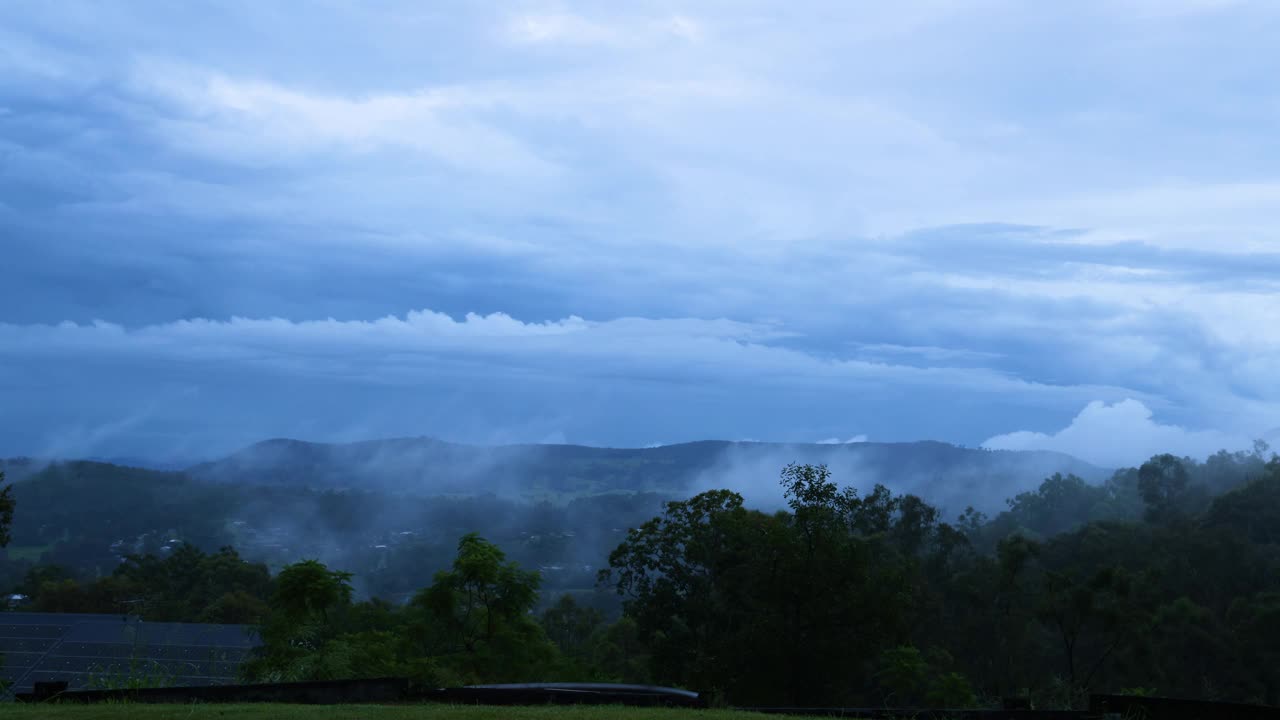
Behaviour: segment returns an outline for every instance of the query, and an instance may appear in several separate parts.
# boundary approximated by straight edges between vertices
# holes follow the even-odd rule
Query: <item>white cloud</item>
[[[962,389],[969,392],[1030,394],[1065,402],[1094,392],[1116,395],[1131,389],[1039,384],[985,368],[899,365],[811,354],[778,344],[794,335],[778,325],[718,319],[677,318],[659,319],[626,317],[597,322],[574,316],[555,321],[523,322],[503,313],[469,314],[459,321],[443,313],[424,310],[369,321],[258,319],[234,317],[226,321],[192,319],[135,328],[99,321],[90,324],[20,325],[0,323],[0,356],[47,357],[143,357],[192,361],[232,361],[296,373],[332,374],[378,382],[411,383],[451,361],[479,362],[492,373],[535,370],[564,376],[655,377],[679,382],[693,378],[712,383],[749,382],[776,387],[852,386],[869,383]]]
[[[1132,398],[1112,404],[1096,401],[1089,403],[1066,428],[1052,434],[1028,431],[1019,431],[989,438],[982,446],[994,450],[1048,450],[1066,453],[1103,467],[1137,466],[1155,454],[1169,453],[1202,459],[1219,450],[1242,450],[1251,447],[1250,439],[1212,430],[1191,430],[1175,425],[1161,424],[1153,419],[1153,412],[1143,403]]]
[[[542,437],[538,442],[538,444],[545,445],[564,445],[568,443],[568,440],[566,434],[563,430],[556,430]]]
[[[289,159],[306,159],[335,152],[360,155],[386,149],[415,151],[445,163],[460,171],[533,178],[546,181],[562,171],[530,144],[478,115],[499,102],[501,98],[458,87],[428,87],[414,92],[361,94],[349,96],[308,92],[266,81],[247,79],[171,64],[150,62],[138,65],[134,82],[139,88],[181,103],[187,112],[182,118],[155,120],[158,129],[174,146],[202,150],[222,160],[237,159],[253,165]]]
[[[150,323],[149,298],[177,312],[257,317],[154,325],[0,326],[6,353],[215,357],[413,381],[435,356],[527,368],[567,357],[592,372],[839,385],[875,382],[968,388],[1043,412],[1132,397],[1169,419],[1222,428],[1274,427],[1280,400],[1280,285],[1241,257],[1280,248],[1280,146],[1273,141],[1277,101],[1236,78],[1267,77],[1274,4],[1204,0],[1101,0],[1064,7],[999,0],[791,6],[756,2],[673,7],[562,2],[493,10],[326,5],[303,15],[242,3],[192,25],[182,14],[68,1],[27,4],[0,33],[0,87],[5,109],[0,220],[21,222],[32,265],[6,252],[14,308],[66,302],[22,317],[85,319],[114,298],[131,297]],[[342,291],[313,299],[328,313],[352,297],[350,318],[391,308],[430,307],[492,307],[561,320],[528,324],[500,314],[455,319],[429,312],[371,321],[262,320],[312,303],[307,280],[324,275],[326,263],[345,265]],[[1019,222],[1045,226],[985,256],[982,230],[957,232],[928,248],[908,247],[904,231],[959,222]],[[221,277],[157,277],[156,266],[230,257]],[[263,265],[287,273],[280,282],[245,279]],[[821,437],[840,423],[797,428],[797,437]],[[66,287],[46,281],[55,255]],[[406,268],[397,278],[364,271],[391,265]],[[1125,250],[1135,241],[1166,256]],[[1075,243],[1080,258],[1049,244]]]
[[[1189,15],[1214,14],[1249,4],[1265,8],[1266,3],[1255,3],[1250,0],[1122,0],[1115,5],[1142,18],[1153,18],[1174,19]]]
[[[830,445],[847,444],[864,443],[868,441],[868,436],[864,434],[859,434],[843,440],[835,437],[825,439],[817,441],[817,444]]]
[[[1248,254],[1274,249],[1280,237],[1275,230],[1280,216],[1280,181],[1273,178],[1265,181],[1237,182],[1171,182],[1162,180],[1151,183],[1102,191],[1090,190],[1068,193],[1024,205],[1021,211],[1008,218],[1052,225],[1099,228],[1103,231],[1079,235],[1079,242],[1114,242],[1117,238],[1141,240],[1159,247],[1201,250],[1210,245],[1218,253]]]
[[[518,43],[538,45],[557,44],[561,45],[633,47],[670,37],[692,42],[702,39],[703,29],[698,21],[688,16],[677,14],[666,17],[646,18],[618,18],[594,19],[571,12],[526,13],[512,17],[506,25],[507,35]]]
[[[874,355],[917,357],[932,362],[942,362],[958,360],[983,361],[988,361],[1000,358],[998,353],[977,351],[960,348],[950,348],[927,346],[910,346],[888,343],[862,343],[856,345],[861,351]]]
[[[690,41],[696,41],[702,38],[703,34],[703,28],[697,21],[687,16],[678,14],[672,16],[666,20],[665,24],[667,28],[672,34]]]
[[[511,19],[508,25],[508,31],[513,38],[521,42],[534,43],[603,44],[612,44],[622,39],[614,28],[589,20],[573,13],[559,12],[559,13],[525,14]]]

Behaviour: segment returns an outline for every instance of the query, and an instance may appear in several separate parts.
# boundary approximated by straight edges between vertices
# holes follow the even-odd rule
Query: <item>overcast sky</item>
[[[706,438],[811,441],[936,439],[976,446],[1059,449],[1107,466],[1137,462],[1157,451],[1200,454],[1280,435],[1280,3],[1203,0],[828,2],[262,2],[7,0],[0,9],[0,454],[209,457],[270,436],[332,441],[420,434],[467,442],[561,442],[630,447]]]

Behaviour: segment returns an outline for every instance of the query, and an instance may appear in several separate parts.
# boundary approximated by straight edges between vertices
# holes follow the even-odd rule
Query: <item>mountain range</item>
[[[960,447],[940,442],[811,444],[708,441],[630,449],[559,445],[476,446],[451,443],[429,438],[401,438],[337,444],[278,439],[261,442],[216,461],[198,464],[186,470],[193,478],[212,482],[336,489],[360,489],[416,495],[471,495],[489,493],[526,499],[573,496],[615,492],[654,492],[678,496],[713,487],[731,488],[760,503],[779,498],[777,478],[787,463],[827,464],[837,482],[864,490],[879,482],[899,492],[914,492],[941,506],[1001,506],[1005,498],[1035,487],[1053,472],[1072,473],[1092,482],[1100,482],[1112,472],[1061,453],[1034,451],[997,451]]]

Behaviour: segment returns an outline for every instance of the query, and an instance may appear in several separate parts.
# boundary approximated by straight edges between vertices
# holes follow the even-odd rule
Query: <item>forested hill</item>
[[[310,557],[358,572],[361,592],[390,598],[421,587],[450,560],[459,535],[474,531],[499,544],[516,562],[543,570],[546,590],[592,592],[596,571],[627,532],[661,511],[664,501],[683,499],[709,489],[728,488],[741,493],[751,506],[770,511],[783,505],[778,472],[789,463],[824,463],[863,493],[882,483],[899,493],[917,493],[953,518],[970,504],[996,517],[1007,500],[1039,487],[1047,476],[1072,473],[1102,487],[1102,471],[1066,456],[1044,453],[989,452],[938,443],[827,445],[702,442],[643,449],[611,449],[551,445],[484,447],[456,445],[423,438],[334,445],[282,440],[263,442],[225,459],[176,473],[85,461],[51,462],[16,460],[4,464],[18,503],[10,548],[0,550],[0,584],[15,585],[36,565],[60,566],[76,577],[97,577],[112,570],[128,554],[169,552],[185,542],[210,552],[226,544],[273,567]],[[1029,524],[1020,517],[1005,523]]]
[[[707,441],[637,449],[618,449],[563,445],[471,446],[424,438],[406,438],[343,444],[323,444],[281,439],[262,442],[219,460],[190,468],[191,476],[210,481],[333,489],[354,488],[417,494],[476,494],[489,492],[516,497],[593,494],[616,491],[678,493],[709,487],[731,487],[750,495],[754,483],[775,492],[778,469],[790,462],[827,464],[853,484],[868,487],[879,481],[899,491],[914,492],[942,505],[1003,505],[1003,499],[1032,488],[1051,473],[1070,473],[1097,483],[1111,473],[1067,455],[1047,452],[987,451],[934,442],[896,443],[859,443],[838,445],[756,443]]]

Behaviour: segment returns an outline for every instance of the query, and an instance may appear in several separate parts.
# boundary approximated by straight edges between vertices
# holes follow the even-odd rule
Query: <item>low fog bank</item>
[[[217,462],[198,466],[189,473],[203,486],[225,488],[236,500],[225,508],[228,542],[274,567],[308,556],[356,572],[356,587],[362,594],[402,598],[451,562],[459,536],[476,531],[499,545],[517,562],[543,572],[546,593],[595,594],[595,576],[627,531],[660,513],[666,500],[684,499],[707,489],[726,488],[742,493],[748,506],[769,510],[784,506],[778,478],[787,463],[826,463],[838,483],[866,492],[876,484],[923,497],[951,518],[971,505],[993,516],[1005,508],[1006,499],[1035,488],[1052,473],[1073,473],[1098,484],[1111,472],[1053,452],[1010,452],[963,448],[937,442],[907,443],[784,444],[710,441],[639,449],[616,449],[561,445],[466,446],[422,437],[333,445],[279,439],[261,443]]]
[[[6,481],[11,482],[19,482],[47,467],[53,461],[37,458],[18,457],[14,458],[0,458],[0,472],[4,472]]]
[[[472,495],[488,492],[506,498],[530,500],[615,491],[637,492],[682,490],[688,487],[694,474],[713,463],[715,451],[725,443],[700,443],[645,449],[619,449],[564,445],[517,445],[479,446],[456,444],[428,438],[405,438],[341,444],[314,443],[283,439],[262,442],[214,462],[199,464],[188,471],[195,477],[207,481],[336,489],[353,488],[418,495]]]
[[[359,594],[402,601],[452,562],[460,536],[475,532],[498,544],[519,565],[542,572],[545,599],[569,592],[598,607],[616,609],[617,599],[596,587],[596,575],[628,531],[661,513],[665,502],[725,487],[743,494],[748,506],[767,511],[784,506],[778,476],[789,463],[826,464],[838,484],[866,493],[876,484],[922,497],[951,521],[969,505],[1009,527],[1024,525],[1042,533],[1060,531],[1094,512],[1062,513],[1064,492],[1090,508],[1104,507],[1106,517],[1140,517],[1142,502],[1135,489],[1136,469],[1105,470],[1060,453],[993,451],[935,443],[850,443],[837,445],[706,442],[634,450],[554,446],[474,447],[423,440],[398,440],[338,446],[275,440],[189,473],[165,472],[90,462],[3,461],[19,505],[2,573],[12,587],[34,563],[62,566],[97,577],[130,554],[166,554],[186,541],[210,552],[226,545],[275,569],[308,557],[354,573]],[[1251,454],[1218,453],[1203,463],[1188,461],[1191,483],[1213,496],[1246,482],[1269,455],[1260,449]],[[1057,473],[1080,476],[1082,483],[1042,482]],[[1005,501],[1027,494],[1011,507]]]
[[[623,449],[562,445],[469,446],[422,437],[344,444],[309,443],[293,440],[272,440],[249,447],[222,460],[193,467],[190,471],[195,478],[216,482],[329,489],[360,489],[411,495],[470,496],[487,493],[510,500],[563,504],[573,498],[608,493],[653,493],[678,498],[716,487],[740,491],[751,505],[767,508],[782,506],[777,478],[788,463],[827,463],[838,482],[864,491],[882,483],[896,492],[917,494],[948,511],[971,505],[988,512],[1003,507],[1004,499],[1033,488],[1053,472],[1072,473],[1098,483],[1111,472],[1061,453],[1045,451],[997,451],[959,447],[939,442],[894,443],[790,444],[709,441],[635,449]]]
[[[695,492],[724,487],[742,494],[748,506],[774,510],[785,505],[779,481],[781,470],[789,463],[828,465],[837,484],[866,493],[879,483],[898,494],[915,494],[939,508],[947,518],[971,506],[990,515],[1006,508],[1006,499],[1035,488],[1053,473],[1074,474],[1092,483],[1100,483],[1113,472],[1060,453],[1035,451],[1019,452],[964,448],[937,442],[895,443],[861,443],[784,445],[761,443],[737,443],[726,447],[711,467],[699,473],[691,489]]]

